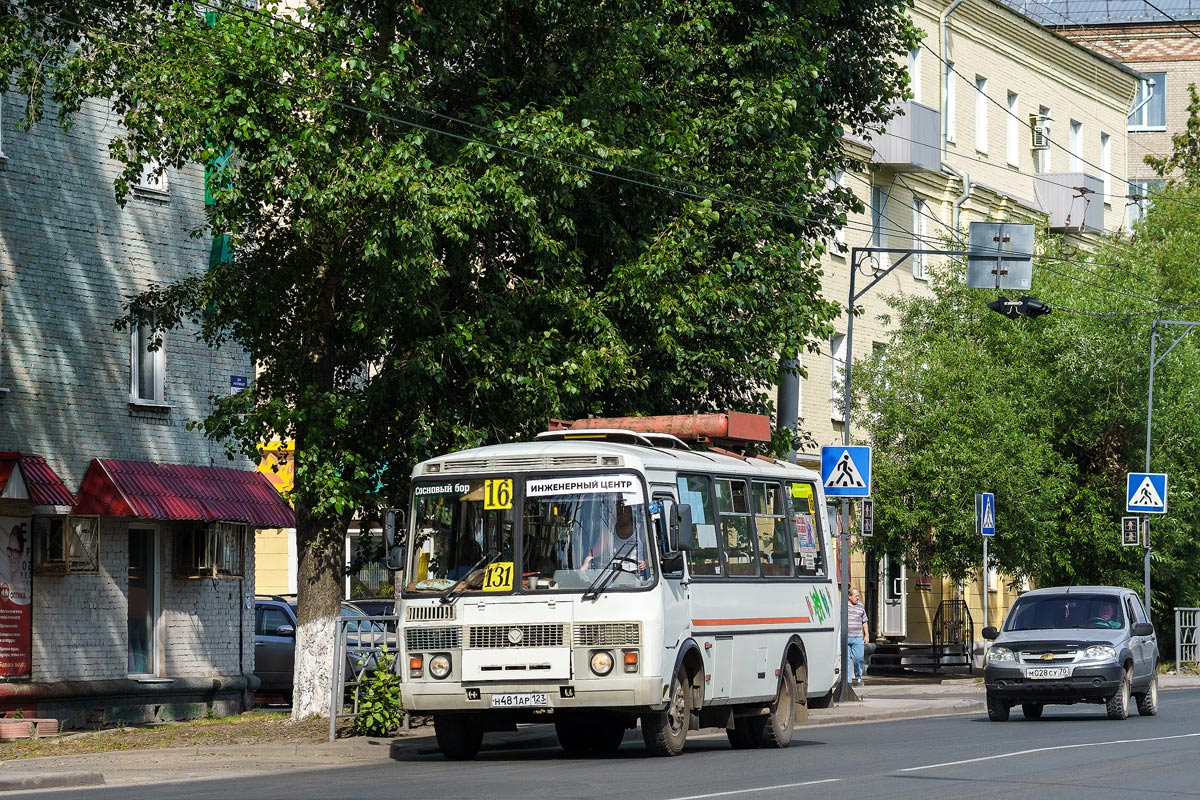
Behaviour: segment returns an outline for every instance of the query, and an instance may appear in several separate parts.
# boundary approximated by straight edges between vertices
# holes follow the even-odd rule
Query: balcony
[[[884,166],[897,172],[940,171],[941,157],[941,115],[937,109],[912,101],[901,103],[902,112],[889,121],[881,134],[868,142],[875,147],[871,163]]]
[[[1102,232],[1104,228],[1104,200],[1102,179],[1082,172],[1043,173],[1035,177],[1035,192],[1040,209],[1048,215],[1050,230],[1056,232]]]

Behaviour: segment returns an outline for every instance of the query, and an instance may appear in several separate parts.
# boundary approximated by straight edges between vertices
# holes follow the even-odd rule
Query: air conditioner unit
[[[1030,115],[1030,126],[1032,137],[1031,146],[1033,150],[1050,150],[1049,130],[1046,118],[1039,115]]]

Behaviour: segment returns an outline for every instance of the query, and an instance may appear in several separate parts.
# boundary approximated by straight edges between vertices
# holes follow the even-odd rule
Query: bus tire
[[[744,718],[736,722],[734,728],[726,728],[727,737],[732,748],[737,750],[757,748],[759,744],[752,725],[750,718]]]
[[[590,746],[592,750],[598,753],[610,754],[618,751],[624,739],[626,728],[624,720],[615,718],[601,718],[594,721],[594,725],[590,731]]]
[[[582,753],[590,749],[591,740],[585,718],[567,718],[565,719],[556,719],[554,725],[557,738],[560,745],[565,752],[575,754]]]
[[[440,750],[447,759],[458,761],[475,759],[481,746],[483,731],[473,718],[467,715],[451,715],[434,715],[433,719],[436,739]]]
[[[682,669],[673,676],[667,708],[662,711],[652,712],[642,715],[641,720],[643,738],[647,748],[652,755],[670,757],[678,755],[683,751],[687,736],[690,718],[690,708],[687,676]]]
[[[780,749],[788,747],[793,735],[795,720],[795,710],[797,681],[795,673],[791,667],[785,664],[781,672],[779,686],[775,701],[768,708],[768,715],[755,720],[757,724],[756,738],[760,747],[771,749]],[[802,665],[796,670],[805,670]],[[804,679],[801,684],[806,683]]]

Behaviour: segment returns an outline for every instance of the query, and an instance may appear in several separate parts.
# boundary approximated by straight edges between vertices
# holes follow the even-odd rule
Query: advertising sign
[[[0,677],[28,677],[31,673],[31,518],[0,517],[0,540],[7,548],[5,556],[0,558]]]

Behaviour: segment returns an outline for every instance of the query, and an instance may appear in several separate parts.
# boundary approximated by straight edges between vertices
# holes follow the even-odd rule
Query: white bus
[[[405,556],[393,547],[393,560],[405,563],[400,604],[402,699],[407,712],[432,715],[439,749],[450,759],[474,759],[486,731],[511,730],[521,722],[553,722],[560,745],[569,751],[614,751],[638,721],[648,750],[660,756],[681,753],[689,730],[723,726],[734,748],[788,746],[796,720],[806,718],[808,707],[828,704],[835,684],[840,603],[819,475],[790,463],[692,447],[672,435],[622,429],[573,429],[542,433],[536,441],[478,448],[427,460],[415,466]]]

